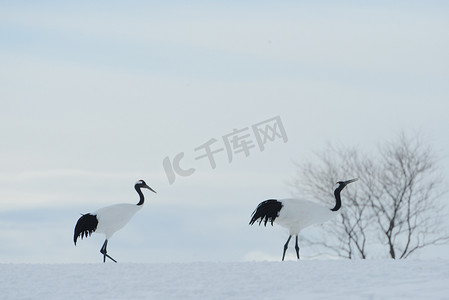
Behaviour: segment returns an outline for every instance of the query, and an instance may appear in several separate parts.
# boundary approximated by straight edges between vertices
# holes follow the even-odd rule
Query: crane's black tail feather
[[[263,222],[264,222],[264,226],[266,226],[268,221],[270,221],[272,226],[274,221],[278,216],[279,212],[283,206],[283,204],[279,201],[274,199],[270,199],[264,201],[259,204],[252,214],[252,217],[249,223],[251,225],[253,225],[259,218],[259,225]]]
[[[76,243],[79,236],[82,239],[91,235],[97,229],[98,221],[98,220],[96,216],[88,213],[82,215],[77,222],[74,232],[74,242],[76,246]]]

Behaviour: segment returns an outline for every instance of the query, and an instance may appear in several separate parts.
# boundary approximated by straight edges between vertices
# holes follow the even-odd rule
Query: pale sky
[[[421,133],[440,156],[443,175],[449,176],[448,148],[449,108],[449,5],[443,1],[382,1],[370,4],[353,1],[334,2],[328,1],[278,1],[220,2],[100,1],[0,1],[0,204],[0,262],[99,262],[103,235],[95,235],[73,246],[73,228],[80,215],[114,203],[137,203],[138,197],[132,186],[142,178],[159,193],[146,192],[145,206],[126,227],[112,238],[108,247],[109,253],[120,262],[237,261],[255,259],[279,259],[288,233],[280,228],[257,228],[248,226],[250,215],[259,202],[269,198],[284,198],[292,195],[287,183],[296,175],[293,162],[309,159],[329,142],[368,150],[396,137],[400,131]],[[218,140],[212,147],[225,148],[222,137],[241,129],[253,143],[248,155],[235,153],[230,163],[225,149],[215,155],[216,168],[212,169],[207,159],[194,159],[202,154],[194,150],[212,139]],[[279,116],[289,141],[277,137],[260,151],[251,126]],[[163,164],[166,157],[171,160],[182,151],[185,155],[180,164],[184,169],[195,168],[191,176],[178,176],[173,184],[169,183]],[[420,258],[449,257],[447,246],[420,253]],[[313,249],[301,248],[304,257],[314,257]]]

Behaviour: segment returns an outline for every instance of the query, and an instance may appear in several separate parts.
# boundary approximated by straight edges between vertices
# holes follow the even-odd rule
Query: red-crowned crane
[[[139,202],[135,204],[122,203],[104,207],[92,213],[83,214],[78,220],[74,230],[74,239],[75,247],[78,237],[82,238],[89,236],[94,232],[99,233],[103,233],[105,236],[105,240],[100,252],[103,256],[103,262],[105,262],[107,257],[116,263],[117,261],[107,254],[107,247],[108,241],[114,233],[122,228],[127,224],[137,211],[141,209],[144,203],[144,196],[140,188],[146,188],[155,193],[157,193],[146,184],[144,180],[138,180],[134,186],[140,198]]]
[[[325,207],[319,204],[303,199],[284,199],[278,200],[272,199],[266,200],[260,203],[252,214],[252,218],[248,224],[252,225],[259,219],[259,226],[263,221],[265,226],[269,220],[272,226],[274,221],[281,226],[289,229],[289,236],[284,246],[282,261],[284,261],[285,256],[288,245],[292,236],[296,235],[296,242],[295,247],[297,258],[300,259],[298,241],[299,232],[310,225],[323,223],[335,217],[341,206],[341,202],[340,193],[344,188],[348,184],[358,180],[358,178],[337,182],[337,185],[334,191],[335,201],[336,201],[335,206],[331,209]]]

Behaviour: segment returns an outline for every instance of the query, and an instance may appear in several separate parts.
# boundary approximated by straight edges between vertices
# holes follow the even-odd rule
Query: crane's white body
[[[107,239],[111,238],[114,233],[124,227],[139,210],[142,209],[143,205],[138,205],[132,204],[122,203],[104,207],[93,213],[97,216],[98,222],[98,226],[95,232],[105,234],[106,238]]]
[[[317,203],[302,199],[291,198],[287,199],[282,199],[278,200],[283,206],[274,222],[285,228],[289,229],[290,235],[298,235],[301,230],[311,225],[324,223],[338,215],[338,211],[336,212],[331,211],[328,207],[325,207]]]

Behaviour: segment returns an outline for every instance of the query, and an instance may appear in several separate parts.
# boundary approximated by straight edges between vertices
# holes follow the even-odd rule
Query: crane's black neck
[[[141,190],[141,187],[137,185],[135,185],[135,188],[137,192],[138,193],[140,198],[138,203],[136,204],[139,206],[144,204],[144,196]]]
[[[342,191],[345,186],[345,184],[340,184],[338,188],[336,190],[335,188],[334,195],[336,200],[336,204],[335,204],[334,208],[331,209],[331,211],[338,211],[341,207],[341,199],[340,195],[341,189]]]

